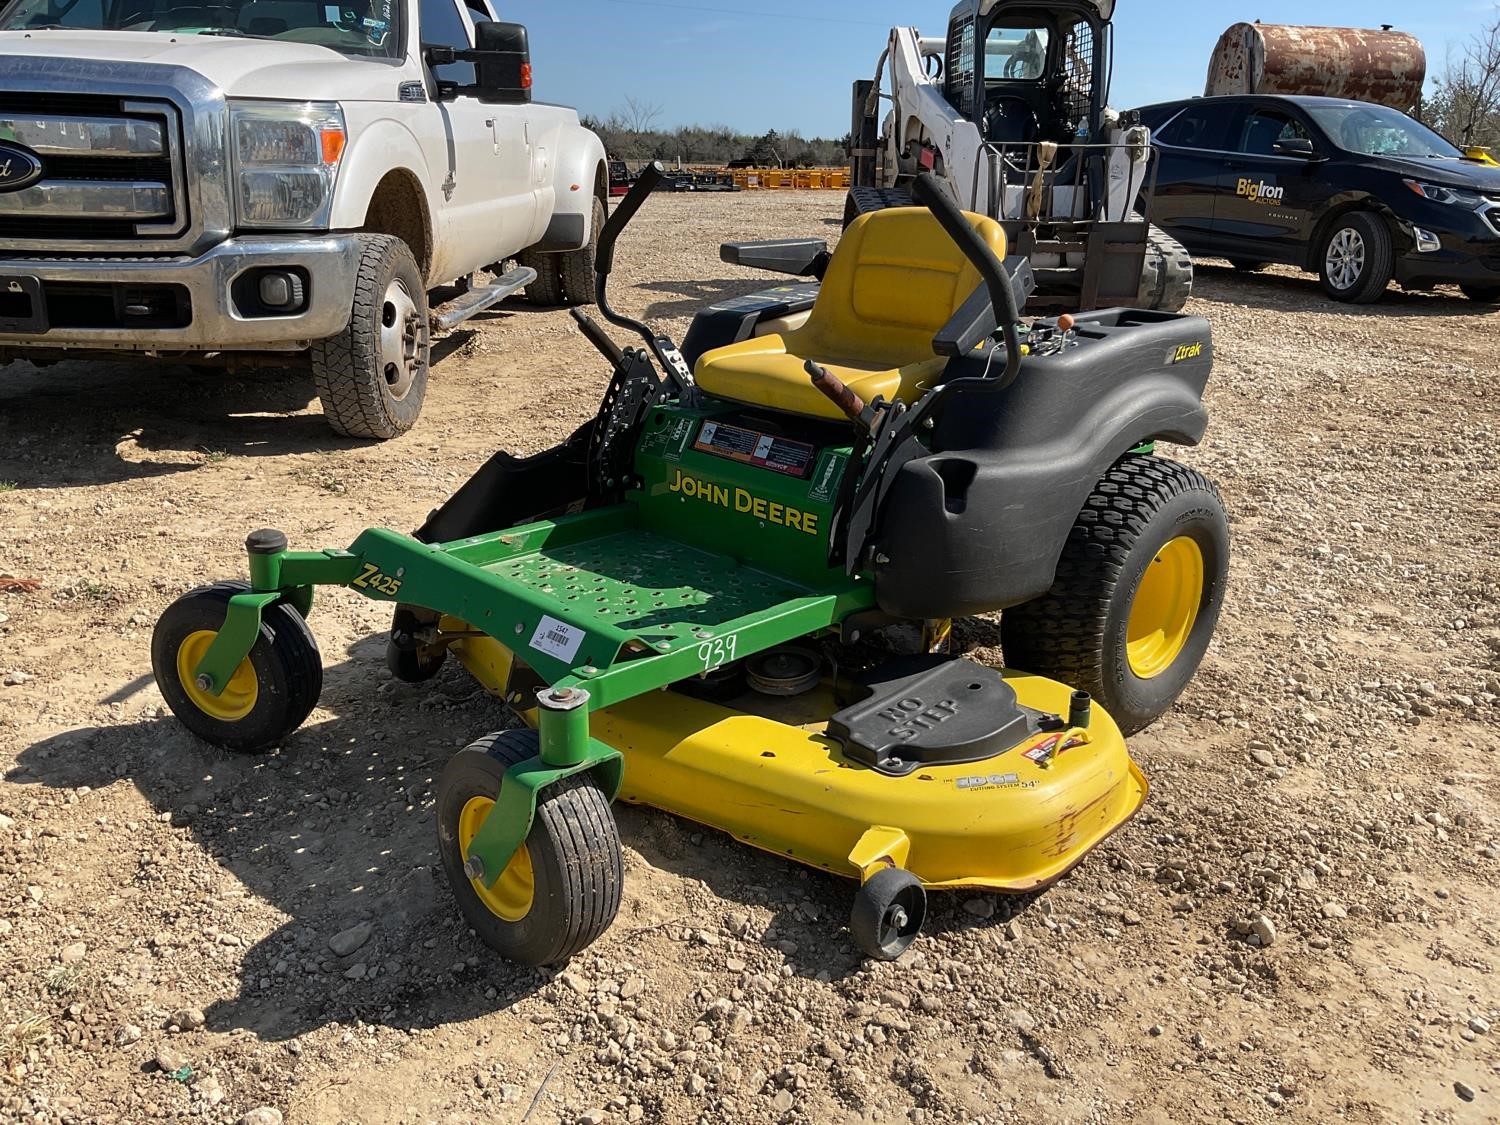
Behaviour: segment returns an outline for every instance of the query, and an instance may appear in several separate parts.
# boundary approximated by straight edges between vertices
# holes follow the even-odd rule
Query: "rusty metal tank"
[[[1414,36],[1394,30],[1239,23],[1230,27],[1219,40],[1211,59],[1205,95],[1254,94],[1318,95],[1373,102],[1408,111],[1418,105],[1427,71],[1424,47]]]

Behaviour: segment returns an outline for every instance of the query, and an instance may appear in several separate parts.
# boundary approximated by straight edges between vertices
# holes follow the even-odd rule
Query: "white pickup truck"
[[[585,303],[593,298],[593,247],[607,210],[608,176],[604,148],[571,109],[534,103],[526,29],[498,21],[488,0],[0,0],[0,363],[130,355],[195,365],[309,362],[328,422],[339,434],[385,440],[416,422],[426,389],[432,327],[447,328],[524,286],[537,304]],[[430,315],[427,293],[452,282],[460,288],[458,300]],[[502,276],[492,285],[470,286],[471,275],[486,268]]]

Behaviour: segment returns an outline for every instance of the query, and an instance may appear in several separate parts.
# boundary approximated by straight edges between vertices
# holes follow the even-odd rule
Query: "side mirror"
[[[473,60],[476,66],[476,83],[480,100],[510,104],[526,104],[532,101],[532,70],[530,58],[528,33],[525,25],[495,21],[480,21],[475,24],[476,49]]]
[[[1274,150],[1278,155],[1308,159],[1313,159],[1318,155],[1312,140],[1305,138],[1288,138],[1276,141],[1273,146]]]

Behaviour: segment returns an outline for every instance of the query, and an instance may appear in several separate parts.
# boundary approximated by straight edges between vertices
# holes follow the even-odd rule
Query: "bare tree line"
[[[1437,79],[1435,92],[1424,101],[1422,116],[1425,121],[1458,145],[1490,147],[1500,153],[1500,7],[1491,23],[1476,34],[1448,61],[1443,75]]]
[[[628,96],[624,104],[604,118],[584,117],[584,124],[599,134],[612,158],[633,162],[659,160],[670,163],[725,165],[734,161],[749,161],[760,167],[815,167],[840,166],[847,163],[847,139],[804,138],[797,129],[754,135],[739,132],[729,125],[690,125],[668,130],[658,127],[662,107]]]

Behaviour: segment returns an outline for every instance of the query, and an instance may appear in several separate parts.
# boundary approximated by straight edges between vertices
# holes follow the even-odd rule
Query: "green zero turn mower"
[[[584,948],[608,927],[621,900],[621,854],[611,801],[645,803],[724,831],[770,852],[858,880],[850,927],[866,955],[892,960],[918,935],[932,887],[1027,892],[1058,879],[1137,810],[1148,790],[1122,739],[1169,708],[1198,666],[1219,616],[1228,559],[1226,518],[1214,485],[1196,472],[1154,455],[1154,442],[1198,443],[1208,421],[1201,397],[1212,365],[1209,324],[1195,317],[1120,309],[1019,325],[1032,279],[993,220],[961,212],[930,177],[918,182],[919,207],[878,211],[856,219],[831,256],[819,242],[744,245],[745,258],[806,257],[823,283],[814,305],[797,309],[795,286],[724,303],[699,315],[685,348],[610,308],[605,290],[617,239],[662,174],[648,168],[603,231],[598,253],[598,309],[613,324],[640,334],[646,347],[622,349],[581,311],[573,315],[614,369],[599,414],[559,448],[525,460],[500,452],[413,536],[369,529],[347,549],[294,552],[276,530],[249,536],[249,583],[222,583],[189,592],[165,611],[152,638],[156,679],[171,709],[195,734],[232,751],[260,751],[294,732],[318,702],[322,666],[307,620],[313,586],[341,585],[395,609],[387,662],[407,682],[434,676],[450,652],[527,725],[483,738],[450,759],[436,797],[441,860],[467,922],[501,955],[521,963],[554,964]],[[953,618],[1000,611],[1007,670],[995,670],[948,652]],[[882,633],[914,635],[920,625],[923,644],[883,644]]]

